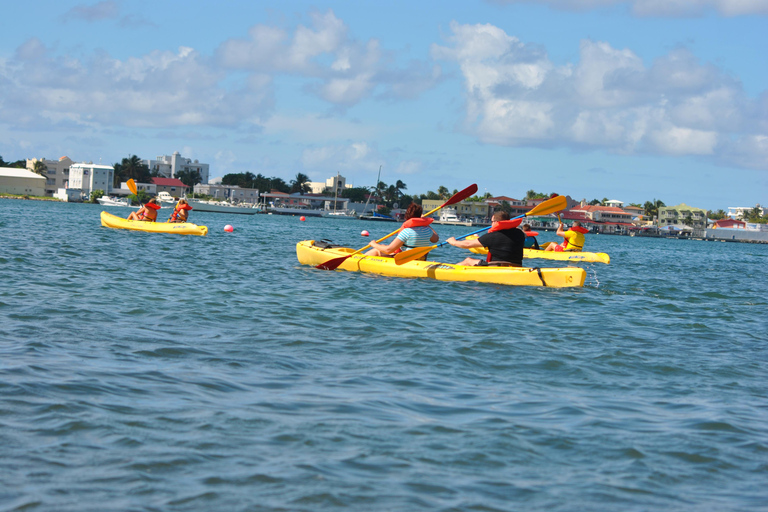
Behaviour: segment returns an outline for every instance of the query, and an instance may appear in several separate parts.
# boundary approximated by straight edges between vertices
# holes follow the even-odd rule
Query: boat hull
[[[453,264],[428,261],[413,261],[400,265],[396,265],[393,258],[368,256],[354,254],[346,259],[338,268],[343,270],[364,272],[396,277],[429,278],[444,281],[468,281],[519,286],[573,287],[583,287],[586,276],[585,270],[578,267],[552,268],[485,267],[471,266],[461,266]],[[298,261],[302,264],[316,266],[333,259],[349,255],[355,250],[348,248],[322,248],[315,246],[313,240],[307,240],[298,243],[296,247]]]
[[[260,208],[253,206],[237,206],[224,203],[219,203],[219,204],[191,199],[187,199],[189,205],[193,207],[194,210],[200,212],[223,213],[253,215],[261,212]],[[175,208],[175,203],[171,206]]]
[[[101,222],[102,226],[110,228],[162,233],[167,233],[204,236],[207,235],[208,229],[206,226],[202,226],[190,223],[178,223],[148,222],[132,220],[128,220],[111,214],[102,210],[101,215]]]

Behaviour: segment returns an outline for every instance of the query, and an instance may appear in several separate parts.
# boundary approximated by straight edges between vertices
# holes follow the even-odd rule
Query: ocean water
[[[591,235],[586,249],[611,254],[612,264],[587,264],[587,285],[580,289],[550,289],[392,278],[299,266],[294,252],[297,240],[326,238],[358,249],[367,243],[360,230],[381,238],[397,225],[350,220],[192,213],[191,220],[210,227],[208,237],[138,233],[100,227],[98,205],[0,200],[0,511],[318,511],[508,511],[768,510],[768,246]],[[450,246],[434,252],[430,259],[457,262],[468,254]],[[474,229],[439,226],[442,240]],[[126,217],[128,209],[108,208]],[[539,266],[560,264],[536,259]]]

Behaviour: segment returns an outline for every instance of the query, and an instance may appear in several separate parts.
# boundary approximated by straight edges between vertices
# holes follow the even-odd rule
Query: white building
[[[735,219],[741,219],[743,215],[747,213],[752,211],[755,207],[728,207],[728,217]],[[758,204],[755,206],[761,209],[761,215],[764,216],[768,214],[768,208],[763,208]]]
[[[43,158],[39,159],[35,158],[26,160],[26,165],[27,169],[33,171],[36,162],[41,161],[46,167],[46,174],[45,195],[51,197],[55,195],[60,188],[68,189],[69,175],[69,171],[73,162],[68,156],[63,156],[57,160],[50,160]]]
[[[169,156],[166,155],[158,156],[156,160],[145,160],[143,161],[151,171],[156,171],[161,177],[172,178],[177,178],[176,174],[181,171],[195,171],[199,172],[202,179],[201,183],[207,184],[209,179],[209,164],[201,163],[197,160],[192,161],[191,159],[182,157],[178,151]]]
[[[106,194],[110,194],[113,188],[112,186],[114,179],[114,171],[113,167],[105,165],[89,163],[75,163],[70,166],[69,189],[80,189],[82,199],[88,199],[92,190],[102,190]]]
[[[196,184],[193,190],[195,194],[206,194],[218,200],[227,200],[235,202],[242,202],[254,204],[259,202],[259,189],[247,188],[242,188],[236,185],[210,184]]]
[[[0,167],[0,192],[19,195],[41,196],[45,196],[45,186],[46,178],[26,169]]]
[[[346,178],[338,174],[328,179],[324,182],[307,182],[311,189],[310,193],[315,194],[320,194],[324,193],[326,189],[330,189],[332,195],[337,193],[340,195],[345,188],[352,188],[352,186],[346,184]],[[336,192],[333,192],[335,188]]]

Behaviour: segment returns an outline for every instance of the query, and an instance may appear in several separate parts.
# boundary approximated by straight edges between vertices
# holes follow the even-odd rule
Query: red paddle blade
[[[326,262],[316,266],[316,268],[324,270],[334,270],[338,267],[347,259],[352,255],[348,255],[336,258],[326,261]]]
[[[447,201],[442,205],[445,206],[457,203],[473,195],[477,192],[478,188],[477,184],[473,184],[461,191],[460,191],[455,194]]]

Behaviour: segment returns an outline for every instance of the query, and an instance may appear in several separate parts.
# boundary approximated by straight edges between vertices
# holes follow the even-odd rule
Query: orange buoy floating
[[[301,216],[300,218],[300,222],[301,220],[302,222],[306,220],[305,216]]]

